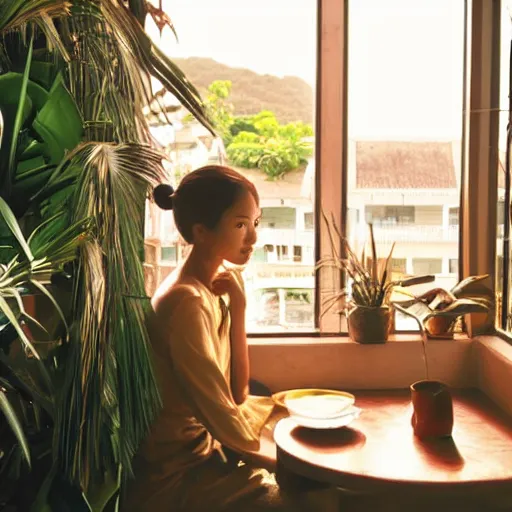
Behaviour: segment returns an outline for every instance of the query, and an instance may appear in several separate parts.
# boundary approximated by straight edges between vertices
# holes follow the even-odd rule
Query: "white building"
[[[384,259],[395,241],[392,265],[395,275],[436,274],[436,285],[450,288],[458,280],[458,253],[460,169],[460,141],[407,142],[387,141],[350,141],[348,159],[348,238],[355,250],[360,251],[367,234],[367,222],[373,222],[379,256]],[[314,274],[315,256],[313,163],[309,167],[291,171],[282,180],[268,181],[260,170],[237,169],[254,183],[260,195],[262,214],[257,246],[245,274],[250,316],[248,320],[250,330],[267,329],[312,329],[314,318]],[[154,286],[172,270],[185,252],[175,229],[171,213],[148,208],[146,245],[151,261]],[[193,146],[181,149],[175,146],[176,162],[190,161],[192,169],[216,159],[206,155],[204,142],[200,141]],[[187,138],[183,134],[176,137],[177,144],[193,139],[193,131],[187,131]]]

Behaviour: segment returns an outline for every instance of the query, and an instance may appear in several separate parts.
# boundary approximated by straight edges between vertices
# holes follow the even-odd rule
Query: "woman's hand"
[[[215,277],[212,283],[212,290],[214,294],[219,296],[221,295],[228,294],[230,301],[230,306],[232,307],[245,308],[246,302],[244,292],[234,276],[232,272],[227,271],[219,274]]]

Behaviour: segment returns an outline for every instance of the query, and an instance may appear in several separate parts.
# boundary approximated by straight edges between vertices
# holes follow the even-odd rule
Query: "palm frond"
[[[71,4],[70,0],[4,0],[0,5],[0,34],[4,34],[9,31],[19,28],[25,24],[46,16],[51,18],[69,15]]]
[[[149,186],[162,181],[161,154],[150,147],[138,144],[123,144],[87,143],[74,153],[72,161],[83,167],[73,200],[74,217],[79,220],[84,215],[98,218],[97,241],[84,245],[80,259],[80,269],[75,291],[76,328],[70,330],[76,366],[70,364],[63,396],[64,413],[57,427],[59,444],[56,456],[62,462],[64,471],[85,488],[89,486],[92,470],[105,467],[113,473],[120,462],[125,470],[130,475],[131,460],[137,447],[146,434],[160,403],[148,352],[148,335],[145,325],[148,304],[138,300],[126,299],[127,295],[144,296],[144,278],[140,256],[143,243],[142,224],[145,198]],[[118,448],[113,445],[108,432],[114,432],[119,444]],[[138,368],[137,381],[132,378],[134,366]],[[102,453],[98,448],[99,445],[106,446]]]
[[[44,10],[36,21],[37,26],[39,27],[44,34],[46,38],[48,49],[51,53],[55,48],[62,58],[69,63],[70,57],[56,28],[52,18],[55,14]]]

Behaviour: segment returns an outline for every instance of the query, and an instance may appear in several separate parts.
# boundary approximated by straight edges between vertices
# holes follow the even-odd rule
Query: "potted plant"
[[[394,301],[393,306],[403,313],[416,319],[428,338],[453,338],[454,328],[458,319],[463,315],[475,313],[486,313],[491,309],[492,303],[489,297],[479,292],[478,284],[487,279],[488,275],[471,276],[461,281],[449,291],[441,288],[434,288],[418,296],[406,301]],[[410,294],[404,291],[400,293]]]
[[[345,273],[350,280],[347,286],[339,292],[327,298],[324,302],[324,314],[343,300],[346,302],[345,313],[347,317],[349,335],[355,341],[361,343],[383,343],[387,340],[390,329],[392,314],[390,299],[391,293],[395,287],[405,287],[433,281],[435,276],[424,276],[412,277],[401,280],[392,280],[390,264],[395,244],[393,244],[387,257],[383,263],[379,264],[372,224],[369,224],[371,254],[368,258],[364,250],[360,258],[355,254],[346,238],[342,236],[333,219],[329,220],[323,212],[323,217],[326,224],[331,244],[331,256],[321,260],[316,268],[331,267]]]

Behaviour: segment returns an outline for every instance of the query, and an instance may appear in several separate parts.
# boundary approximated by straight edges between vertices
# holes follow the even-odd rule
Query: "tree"
[[[229,160],[233,164],[240,167],[260,169],[272,179],[280,178],[287,172],[294,169],[307,162],[307,158],[312,155],[313,148],[312,142],[307,139],[313,136],[313,130],[311,126],[299,121],[281,126],[273,111],[263,110],[252,116],[233,116],[233,105],[228,100],[232,85],[230,81],[217,80],[210,84],[206,101],[207,110],[224,142]]]
[[[232,83],[228,80],[216,80],[209,85],[207,94],[205,100],[206,109],[219,135],[223,140],[226,147],[231,142],[232,134],[231,136],[230,128],[234,121],[233,114],[233,105],[226,100],[231,92]]]

